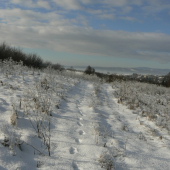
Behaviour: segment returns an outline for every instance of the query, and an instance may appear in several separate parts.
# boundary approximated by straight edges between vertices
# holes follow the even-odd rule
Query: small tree
[[[170,72],[166,75],[165,75],[163,80],[162,83],[163,86],[170,87]]]
[[[73,66],[71,66],[71,67],[66,70],[75,71],[76,71],[76,68],[75,70]]]
[[[56,63],[58,64],[54,64],[53,63],[52,68],[56,70],[63,71],[64,70],[64,66],[63,68],[60,64]]]
[[[88,75],[93,74],[95,73],[95,69],[90,66],[88,66],[84,72],[86,74],[90,74]]]

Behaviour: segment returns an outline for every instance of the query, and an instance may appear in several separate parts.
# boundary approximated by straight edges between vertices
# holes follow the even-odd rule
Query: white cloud
[[[76,22],[74,23],[78,23],[83,26],[88,26],[88,22],[89,23],[86,17],[82,15],[80,15],[76,17]]]
[[[125,17],[119,17],[119,19],[130,21],[138,21],[136,18],[127,16]],[[140,21],[139,20],[139,22],[140,22]]]
[[[152,60],[162,62],[170,62],[170,50],[169,46],[170,42],[170,36],[162,33],[145,33],[117,31],[99,30],[95,30],[88,26],[89,23],[87,17],[79,14],[74,19],[65,18],[63,13],[59,14],[53,11],[45,13],[40,12],[36,12],[30,9],[28,10],[24,10],[17,8],[9,8],[7,9],[0,9],[0,17],[1,21],[0,26],[0,34],[1,40],[16,46],[31,48],[37,48],[52,49],[52,50],[69,52],[78,54],[93,55],[98,55],[102,56],[132,58],[147,60]],[[91,17],[98,17],[101,19],[121,19],[131,21],[137,21],[137,19],[128,14],[133,10],[131,5],[142,5],[147,0],[122,0],[118,1],[114,0],[94,0],[93,2],[89,0],[51,0],[59,6],[65,9],[64,12],[69,12],[66,10],[78,10],[82,9],[90,14]],[[40,7],[50,9],[50,5],[48,1],[42,0],[36,1],[28,0],[24,2],[20,0],[11,0],[12,4],[24,5],[31,8]],[[152,0],[148,0],[146,4],[152,6],[151,11],[156,11],[158,12],[168,7],[159,0],[154,1]],[[101,8],[95,9],[90,6],[84,7],[87,5],[93,5],[98,4]],[[145,10],[149,10],[149,8],[145,5]],[[79,27],[75,25],[82,25],[85,27]],[[160,8],[155,2],[159,2]],[[117,12],[119,8],[121,12]]]
[[[131,12],[133,8],[130,6],[126,6],[122,8],[122,14],[126,14]]]
[[[11,0],[11,3],[15,4],[19,4],[22,3],[22,0]]]
[[[7,25],[30,26],[35,26],[35,27],[39,25],[44,25],[44,23],[48,23],[54,21],[62,21],[62,16],[54,12],[44,13],[36,12],[29,10],[22,10],[18,8],[14,8],[16,9],[0,9],[0,18],[2,21],[0,22],[7,23]]]
[[[105,4],[106,4],[110,6],[110,5],[116,7],[121,7],[127,5],[128,1],[126,0],[104,0],[102,1],[104,5]]]
[[[144,3],[144,0],[130,0],[129,3],[130,4],[140,6]]]
[[[103,12],[103,10],[99,9],[87,9],[86,11],[91,14],[102,14]]]
[[[169,1],[165,0],[146,0],[146,6],[145,4],[142,8],[144,11],[145,12],[148,14],[153,14],[158,13],[164,10],[169,9],[170,11],[170,5]]]
[[[65,9],[72,10],[77,10],[82,9],[82,7],[79,2],[78,0],[53,0],[57,5]]]
[[[30,18],[34,18],[35,17],[37,21],[31,21],[33,22],[38,22],[31,27],[32,22],[29,26],[20,22],[22,21],[12,22],[12,24],[0,23],[0,33],[1,41],[9,42],[11,45],[23,47],[28,48],[35,48],[52,49],[52,50],[68,52],[78,54],[103,56],[116,57],[132,58],[146,60],[152,60],[162,62],[170,62],[170,50],[169,46],[170,42],[170,36],[162,33],[148,33],[117,31],[95,30],[89,27],[81,28],[77,26],[73,26],[71,22],[75,22],[58,17],[58,19],[52,21],[47,24],[39,23],[42,18],[48,19],[57,17],[56,13],[51,13],[42,15],[38,13],[32,13],[31,14],[29,10],[25,15],[22,10],[15,10],[10,13],[10,11],[4,11],[0,10],[0,15],[4,13],[4,15],[10,18],[15,13],[16,16],[20,15],[24,16],[27,22],[28,22]],[[6,19],[6,21],[10,21],[10,19]]]
[[[25,1],[21,0],[9,0],[11,3],[20,5],[22,9],[22,6],[30,8],[42,8],[54,10],[59,10],[58,6],[59,7],[64,11],[61,12],[70,12],[70,10],[72,10],[76,11],[81,10],[88,13],[94,15],[91,17],[98,17],[101,19],[117,19],[121,18],[121,17],[125,19],[127,15],[131,16],[133,18],[127,18],[126,20],[132,21],[130,20],[135,17],[137,17],[131,13],[136,7],[142,9],[137,15],[139,19],[145,15],[149,15],[153,14],[158,13],[166,9],[170,9],[170,3],[165,0],[92,0],[48,0],[50,1],[44,0],[36,0],[38,1],[29,0]]]
[[[23,6],[29,8],[39,8],[50,9],[51,8],[49,2],[44,0],[37,0],[37,2],[35,2],[32,0],[25,0],[27,1],[19,0],[10,0],[10,3],[19,5],[23,7]]]
[[[95,3],[95,0],[91,1],[92,0],[82,0],[80,1],[84,4],[88,4]]]
[[[100,18],[103,19],[115,19],[115,15],[113,14],[101,14],[97,16]]]
[[[51,8],[48,2],[46,1],[38,1],[37,4],[39,7],[42,7],[46,9],[50,9]]]

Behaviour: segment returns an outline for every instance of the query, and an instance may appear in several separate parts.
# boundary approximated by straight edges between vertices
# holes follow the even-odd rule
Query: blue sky
[[[56,63],[69,66],[85,66],[89,65],[93,66],[110,67],[141,67],[164,68],[170,68],[170,0],[84,0],[29,0],[25,1],[21,0],[1,0],[0,5],[0,43],[5,42],[11,46],[20,47],[26,52],[31,53],[36,53],[44,59]]]

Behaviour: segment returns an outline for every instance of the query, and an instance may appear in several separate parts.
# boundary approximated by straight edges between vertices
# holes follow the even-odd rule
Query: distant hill
[[[170,71],[170,69],[159,69],[155,68],[143,67],[127,68],[119,67],[93,67],[93,66],[91,67],[95,68],[96,72],[107,73],[109,72],[110,74],[114,73],[128,75],[126,74],[131,74],[135,73],[140,74],[146,75],[144,74],[155,75],[165,75],[169,73]],[[84,70],[87,68],[84,66],[75,66],[73,67],[77,70]],[[70,66],[65,66],[66,68],[70,68]]]

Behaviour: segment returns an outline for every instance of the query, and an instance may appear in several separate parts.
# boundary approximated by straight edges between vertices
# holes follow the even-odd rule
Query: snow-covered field
[[[141,84],[134,85],[134,83],[124,84],[116,82],[112,84],[106,84],[99,81],[96,77],[92,76],[76,75],[76,73],[57,73],[49,68],[42,72],[31,70],[23,66],[8,62],[8,63],[1,65],[0,72],[0,164],[0,170],[32,170],[36,169],[51,170],[100,170],[105,169],[110,170],[114,169],[119,170],[143,169],[152,170],[170,170],[170,137],[168,133],[168,128],[169,112],[167,111],[165,116],[159,113],[160,110],[158,106],[159,102],[163,113],[168,106],[168,100],[169,90],[165,89],[161,89],[159,94],[152,94],[151,85],[148,85],[149,94],[144,94],[146,88]],[[148,109],[147,104],[152,106],[152,111]],[[166,116],[166,121],[161,120]],[[162,94],[165,90],[167,94]],[[137,88],[141,85],[142,89]]]

